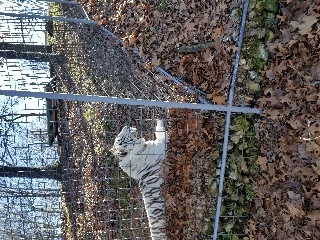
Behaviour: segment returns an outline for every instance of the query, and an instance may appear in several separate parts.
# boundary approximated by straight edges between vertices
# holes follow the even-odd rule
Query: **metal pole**
[[[245,28],[247,11],[248,11],[249,0],[244,0],[241,23],[239,34],[238,46],[238,50],[235,57],[234,69],[233,70],[232,78],[229,91],[228,104],[231,105],[233,104],[234,92],[235,85],[237,77],[238,68],[239,64],[241,51]]]
[[[136,99],[122,98],[102,96],[86,95],[72,94],[62,93],[40,92],[28,91],[6,90],[0,90],[0,95],[10,96],[29,97],[42,98],[55,99],[59,99],[75,101],[98,102],[119,104],[130,105],[147,106],[152,107],[175,108],[180,108],[217,111],[246,113],[259,114],[262,112],[258,109],[246,107],[228,106],[220,105],[202,104],[190,103],[172,102],[166,101],[148,100]]]
[[[220,215],[222,202],[223,188],[225,171],[227,155],[228,142],[230,126],[231,115],[231,111],[227,111],[224,133],[223,150],[222,154],[220,174],[219,183],[219,190],[217,199],[216,212],[214,221],[213,226],[213,235],[212,239],[215,240],[217,239],[219,222]],[[229,91],[228,102],[229,105],[232,105],[233,101],[234,91],[239,63],[242,44],[244,34],[246,19],[247,12],[248,10],[249,0],[244,0],[242,15],[241,25],[239,35],[238,46],[238,50],[236,54],[236,57],[233,72],[232,78]]]

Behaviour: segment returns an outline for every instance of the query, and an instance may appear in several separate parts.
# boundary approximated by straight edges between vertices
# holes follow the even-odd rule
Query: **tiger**
[[[165,227],[165,220],[164,216],[165,210],[165,204],[160,192],[163,179],[160,175],[161,169],[161,163],[166,157],[166,144],[169,139],[165,128],[163,120],[157,120],[155,131],[156,139],[147,141],[143,138],[138,138],[137,128],[125,126],[115,139],[114,144],[110,151],[112,153],[119,158],[119,164],[123,171],[132,178],[138,181],[140,189],[142,193],[144,204],[146,211],[152,240],[166,240]]]

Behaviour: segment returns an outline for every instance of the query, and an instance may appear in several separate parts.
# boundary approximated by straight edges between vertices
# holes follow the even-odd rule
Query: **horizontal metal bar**
[[[255,114],[261,114],[261,111],[258,109],[246,107],[229,106],[208,104],[185,103],[164,101],[135,99],[122,98],[102,96],[86,95],[73,94],[63,93],[57,93],[43,92],[8,90],[0,90],[0,95],[11,96],[28,97],[69,100],[76,101],[98,102],[119,104],[130,105],[147,106],[152,107],[175,108],[197,109],[200,110],[208,110],[228,112],[250,113]]]

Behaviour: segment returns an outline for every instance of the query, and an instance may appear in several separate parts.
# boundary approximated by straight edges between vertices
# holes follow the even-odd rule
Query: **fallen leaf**
[[[212,101],[220,105],[222,105],[226,103],[226,97],[224,95],[208,94],[207,93],[207,98],[212,99]]]
[[[258,156],[257,162],[259,165],[262,171],[267,171],[268,167],[267,166],[267,162],[268,162],[266,157]]]
[[[288,191],[287,193],[290,199],[294,201],[300,201],[301,199],[301,195],[300,194],[296,194],[296,193],[292,191]]]
[[[207,82],[203,82],[199,87],[200,90],[205,91],[206,91],[208,87],[208,83]]]
[[[160,65],[161,59],[156,57],[156,56],[151,59],[151,63],[154,68],[156,68]]]
[[[289,203],[288,202],[287,207],[292,215],[294,216],[301,217],[305,215],[305,212],[301,209],[298,208],[291,203]]]
[[[320,218],[320,210],[316,210],[314,211],[306,216],[306,217],[310,219],[312,224],[316,226],[316,224],[319,224]]]
[[[254,231],[256,231],[257,227],[256,228],[256,224],[251,218],[248,222],[249,228]]]
[[[316,23],[318,20],[315,15],[311,15],[311,16],[306,15],[302,18],[301,22],[295,21],[290,21],[289,23],[293,28],[294,29],[298,28],[301,35],[310,34],[310,33],[312,30],[312,25]]]

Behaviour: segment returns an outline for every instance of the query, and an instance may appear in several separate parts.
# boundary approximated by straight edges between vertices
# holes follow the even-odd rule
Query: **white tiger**
[[[165,159],[166,142],[169,140],[162,120],[157,120],[156,130],[155,133],[156,139],[154,140],[147,141],[143,138],[138,138],[136,128],[125,126],[116,138],[113,146],[110,151],[119,158],[119,165],[127,174],[138,181],[143,197],[145,207],[147,214],[150,230],[152,240],[163,240],[167,239],[164,231],[165,225],[165,220],[164,216],[165,206],[164,201],[160,194],[161,189],[160,187],[164,180],[159,176],[161,168],[161,164],[160,161]]]

